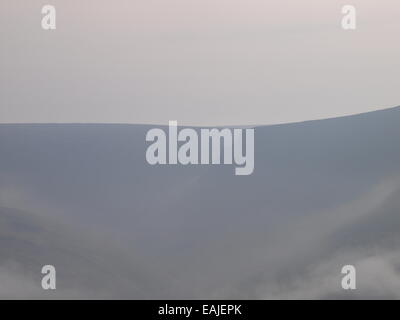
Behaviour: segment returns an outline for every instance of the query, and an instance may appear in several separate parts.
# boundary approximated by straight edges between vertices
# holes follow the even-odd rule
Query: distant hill
[[[10,283],[15,285],[13,295],[29,296],[32,291],[24,291],[24,279],[40,284],[40,265],[56,261],[60,269],[60,296],[95,297],[101,292],[100,296],[131,298],[268,298],[289,297],[314,298],[344,296],[340,288],[340,265],[356,263],[367,281],[347,297],[397,297],[400,280],[397,272],[400,259],[396,246],[400,233],[398,197],[400,182],[400,107],[359,115],[289,124],[255,127],[255,172],[249,176],[235,176],[231,166],[150,166],[145,159],[145,134],[151,127],[144,125],[90,124],[0,124],[0,239],[0,278],[12,274]],[[379,279],[374,272],[388,275]]]

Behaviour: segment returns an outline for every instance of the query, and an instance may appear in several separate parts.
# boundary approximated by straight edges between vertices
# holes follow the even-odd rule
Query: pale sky
[[[399,75],[400,71],[400,4],[398,0],[354,0],[348,1],[328,0],[112,0],[1,0],[0,8],[0,123],[28,122],[71,123],[136,123],[167,124],[169,120],[177,120],[178,124],[197,125],[243,125],[281,123],[346,115],[400,105]],[[55,5],[57,12],[57,29],[52,31],[41,30],[41,7],[46,4]],[[357,28],[354,32],[341,29],[342,5],[354,5],[357,10]]]

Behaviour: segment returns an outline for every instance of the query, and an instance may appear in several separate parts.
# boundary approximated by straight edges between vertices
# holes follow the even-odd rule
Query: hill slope
[[[397,295],[397,244],[400,227],[397,217],[400,207],[398,202],[400,165],[400,107],[347,117],[255,128],[255,170],[252,176],[235,176],[233,166],[149,166],[145,160],[145,134],[150,127],[141,125],[84,124],[0,125],[0,202],[2,219],[7,219],[0,232],[4,240],[0,246],[0,266],[15,252],[22,252],[15,269],[22,278],[37,269],[37,265],[55,260],[61,265],[68,264],[68,272],[60,271],[71,284],[65,295],[92,297],[94,288],[102,288],[105,295],[114,297],[221,298],[329,297],[343,294],[340,287],[340,265],[358,263],[368,282],[349,297],[382,297]],[[74,274],[86,263],[79,259],[80,245],[71,245],[77,233],[87,237],[86,251],[97,250],[98,240],[121,249],[117,265],[124,270],[147,269],[147,276],[121,271],[124,282],[113,286],[96,272],[91,283],[74,288]],[[45,246],[30,246],[15,239],[19,222],[26,226],[17,235],[29,238],[28,242],[43,234],[50,243],[57,235],[35,228],[50,220],[56,225],[69,225],[64,231],[65,237],[54,252]],[[391,279],[375,278],[375,270],[388,274],[391,269]],[[34,267],[29,257],[29,252],[36,252],[37,262]],[[64,247],[71,247],[71,255],[63,258]],[[103,263],[93,263],[89,268],[102,269]],[[114,251],[98,253],[105,258]],[[106,268],[113,269],[114,264],[108,261]],[[138,284],[137,277],[146,279]],[[14,214],[23,211],[28,214]]]

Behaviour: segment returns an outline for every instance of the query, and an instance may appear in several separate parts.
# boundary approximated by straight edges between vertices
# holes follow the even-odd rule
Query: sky
[[[0,4],[0,123],[116,123],[167,124],[169,120],[177,120],[178,124],[195,125],[245,125],[281,123],[333,117],[392,107],[400,104],[398,85],[400,46],[398,35],[400,31],[400,3],[394,0],[366,0],[338,1],[302,0],[117,0],[113,1],[95,0],[2,0]],[[57,30],[46,31],[41,28],[41,7],[47,4],[55,5],[57,15]],[[357,30],[346,31],[341,28],[342,7],[349,4],[355,6],[357,11]]]

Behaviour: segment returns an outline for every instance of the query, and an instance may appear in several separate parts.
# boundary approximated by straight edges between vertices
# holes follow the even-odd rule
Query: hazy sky
[[[399,80],[400,62],[400,3],[395,0],[353,0],[349,1],[293,0],[71,0],[1,0],[0,5],[0,122],[110,122],[167,124],[168,120],[177,120],[181,124],[207,125],[240,124],[264,124],[322,118],[362,112],[400,104]],[[57,12],[57,31],[45,31],[41,29],[41,7],[46,4],[55,5]],[[341,29],[342,5],[353,4],[357,10],[357,31],[345,31]]]

